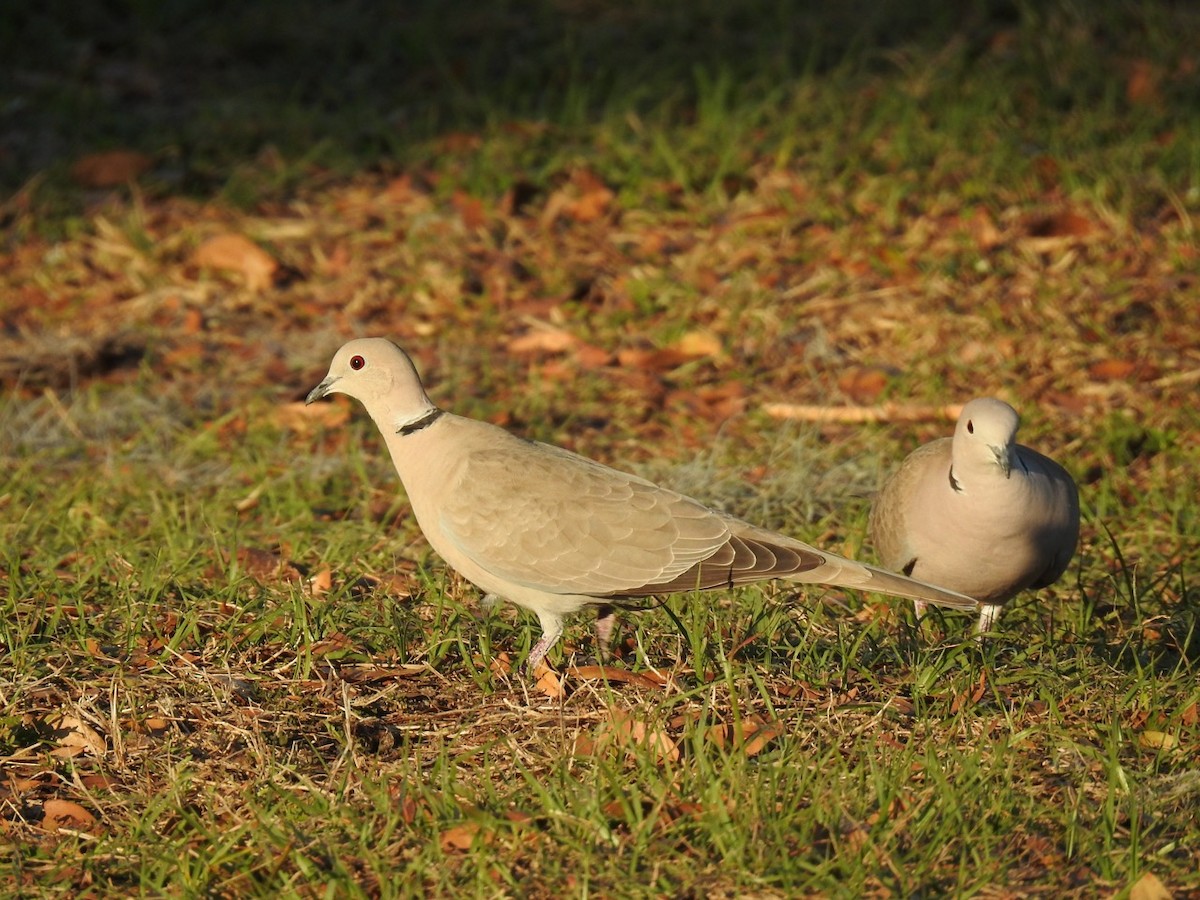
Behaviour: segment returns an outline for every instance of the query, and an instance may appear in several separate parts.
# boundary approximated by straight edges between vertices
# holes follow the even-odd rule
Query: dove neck
[[[424,429],[436,422],[444,413],[443,409],[432,407],[421,414],[417,417],[399,425],[396,429],[396,434],[402,437],[406,437]]]

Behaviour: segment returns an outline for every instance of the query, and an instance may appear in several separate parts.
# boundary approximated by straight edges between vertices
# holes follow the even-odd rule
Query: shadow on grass
[[[204,194],[222,185],[231,167],[272,147],[285,157],[333,167],[362,167],[405,158],[419,142],[437,134],[524,119],[583,126],[606,114],[657,112],[685,122],[709,96],[757,97],[835,68],[893,66],[888,51],[902,46],[931,59],[951,40],[965,42],[968,54],[984,52],[999,35],[1031,17],[1007,0],[983,0],[970,4],[915,4],[902,0],[811,5],[800,0],[673,0],[652,4],[625,4],[602,0],[489,0],[450,4],[429,0],[393,4],[270,0],[250,2],[50,0],[5,12],[0,48],[10,79],[0,80],[0,189],[13,190],[35,174],[111,146],[136,149],[173,162],[175,190]],[[1132,27],[1123,4],[1102,4],[1090,14],[1099,44],[1126,42]]]

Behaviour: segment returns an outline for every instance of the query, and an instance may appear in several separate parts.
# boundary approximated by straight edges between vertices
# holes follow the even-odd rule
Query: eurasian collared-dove
[[[337,351],[326,377],[307,397],[307,403],[339,391],[360,400],[381,431],[418,523],[430,544],[453,568],[484,591],[535,612],[543,632],[526,661],[531,672],[561,636],[564,617],[587,606],[598,607],[597,634],[602,649],[611,631],[613,607],[637,605],[639,599],[673,592],[721,588],[774,578],[878,591],[963,609],[978,610],[975,600],[830,554],[706,507],[695,500],[556,447],[521,439],[494,425],[446,413],[430,402],[409,357],[390,341],[377,338],[350,341]]]
[[[964,405],[952,437],[935,440],[910,454],[877,495],[870,514],[869,533],[884,567],[945,586],[980,600],[979,634],[990,631],[1003,603],[1025,588],[1043,588],[1055,582],[1067,569],[1077,546],[1080,515],[1077,488],[1070,475],[1054,461],[1015,441],[1020,417],[1009,404],[994,398],[978,398]],[[924,609],[919,598],[916,602],[918,617]]]

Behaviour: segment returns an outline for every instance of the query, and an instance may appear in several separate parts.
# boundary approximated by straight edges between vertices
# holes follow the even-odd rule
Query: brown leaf
[[[191,261],[194,266],[235,272],[241,275],[248,289],[257,292],[262,292],[271,286],[279,267],[277,262],[265,251],[254,242],[242,235],[234,233],[224,233],[210,238],[201,244],[192,254]]]
[[[578,344],[578,339],[565,330],[548,325],[540,324],[525,334],[515,338],[509,342],[507,349],[510,354],[521,356],[540,354],[555,354],[568,352]]]
[[[137,151],[123,150],[114,150],[105,152],[90,154],[80,158],[71,166],[70,173],[72,178],[83,187],[100,189],[115,187],[134,181],[152,166],[153,162],[151,158]]]
[[[1026,231],[1031,238],[1079,238],[1088,236],[1096,230],[1094,223],[1079,213],[1069,210],[1033,218],[1028,224]]]
[[[49,832],[56,832],[60,830],[83,831],[91,831],[96,824],[96,817],[81,805],[72,801],[54,798],[46,800],[43,805],[43,818],[41,824],[42,829]]]
[[[453,193],[451,203],[457,211],[464,224],[468,229],[475,230],[484,227],[487,222],[483,201],[460,190]]]
[[[969,221],[969,229],[976,242],[978,249],[987,252],[1002,243],[1003,238],[992,217],[984,207],[976,207]]]
[[[1173,894],[1157,876],[1147,871],[1130,887],[1129,900],[1172,900]]]
[[[707,732],[709,741],[720,747],[728,747],[741,750],[745,755],[751,757],[761,753],[769,743],[781,735],[784,730],[782,724],[778,722],[764,723],[751,718],[747,718],[736,722],[730,722],[711,726]]]
[[[310,593],[315,597],[319,597],[329,592],[332,586],[332,570],[328,566],[319,571],[309,579]]]
[[[580,367],[587,369],[595,369],[607,366],[613,361],[613,355],[608,351],[590,344],[579,342],[575,349],[575,358]]]
[[[1160,750],[1175,750],[1179,745],[1179,740],[1175,735],[1165,732],[1154,730],[1145,730],[1139,736],[1138,743],[1142,748]]]
[[[442,852],[446,853],[458,851],[466,851],[470,849],[481,830],[481,824],[471,821],[458,824],[442,831],[439,837],[439,842]],[[484,843],[490,843],[492,838],[490,834],[483,837]]]
[[[595,222],[606,214],[615,196],[612,190],[607,187],[599,177],[589,170],[579,170],[573,175],[572,182],[578,193],[578,197],[566,205],[565,214],[579,223]]]
[[[1150,60],[1144,59],[1138,59],[1132,63],[1126,83],[1126,97],[1131,104],[1155,104],[1161,99],[1160,85],[1163,74],[1162,70]]]
[[[240,547],[236,553],[237,561],[247,574],[259,581],[271,581],[275,580],[298,581],[302,578],[299,570],[282,556],[279,552],[251,547]]]
[[[549,698],[556,700],[564,698],[566,694],[562,678],[543,660],[538,666],[534,673],[537,680],[535,689]]]
[[[678,354],[688,360],[722,356],[723,346],[719,338],[713,332],[697,330],[688,332],[668,346],[666,350]]]
[[[70,758],[87,753],[97,757],[103,757],[108,749],[106,740],[91,726],[74,716],[66,714],[56,720],[53,725],[59,746],[51,751],[51,755],[62,758]]]
[[[638,748],[651,753],[658,762],[677,761],[680,757],[680,751],[675,741],[662,728],[653,728],[622,709],[612,709],[610,715],[610,720],[598,727],[596,734],[596,745],[601,746],[609,744],[625,748],[631,753]]]
[[[324,639],[320,640],[312,644],[310,648],[311,655],[316,658],[334,653],[343,652],[350,649],[354,646],[353,642],[345,633],[337,632]]]
[[[1110,358],[1093,364],[1088,367],[1088,374],[1094,381],[1121,381],[1127,379],[1136,370],[1136,364],[1128,360]]]
[[[658,680],[648,676],[613,667],[598,665],[588,665],[586,666],[573,666],[567,670],[567,674],[581,680],[603,680],[609,682],[621,682],[644,688],[657,689],[663,687],[668,682],[664,679]]]
[[[272,411],[272,419],[277,427],[306,435],[318,428],[329,429],[338,429],[349,421],[351,413],[350,405],[339,401],[316,403],[308,405],[301,401],[279,405]]]
[[[838,385],[841,390],[857,403],[864,404],[874,403],[884,391],[888,383],[888,376],[884,370],[877,368],[853,367],[844,371],[838,380]]]

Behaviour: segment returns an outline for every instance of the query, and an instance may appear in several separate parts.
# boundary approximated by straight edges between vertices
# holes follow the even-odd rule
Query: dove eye
[[[973,434],[974,430],[973,421],[969,420],[968,419],[967,428],[968,433]],[[353,360],[352,363],[353,366]]]
[[[365,359],[359,355],[355,355],[351,359],[349,364],[352,370],[358,371],[364,368],[366,364]]]

